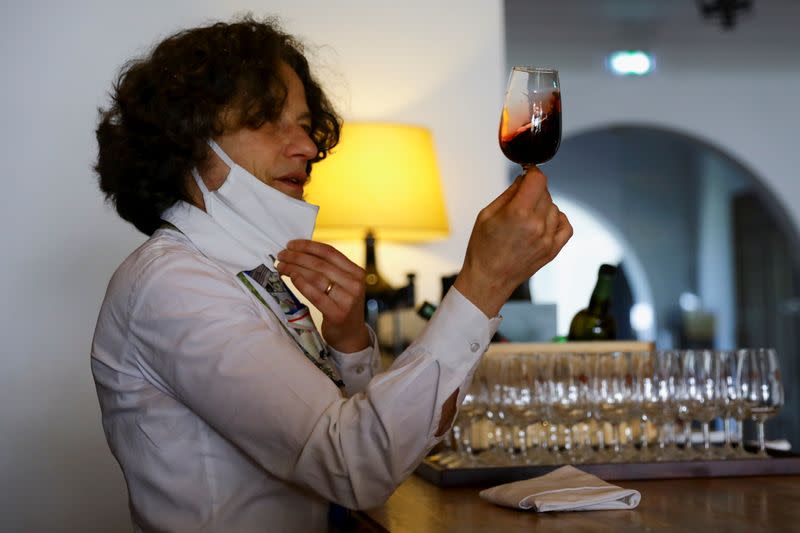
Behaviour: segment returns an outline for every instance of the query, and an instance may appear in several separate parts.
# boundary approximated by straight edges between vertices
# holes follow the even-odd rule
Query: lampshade
[[[399,242],[421,242],[447,237],[449,230],[431,133],[426,128],[404,125],[377,123],[348,123],[343,126],[340,142],[329,154],[327,158],[313,166],[311,182],[307,188],[306,201],[320,206],[314,238],[325,240],[340,240],[361,239],[371,230],[377,239]]]

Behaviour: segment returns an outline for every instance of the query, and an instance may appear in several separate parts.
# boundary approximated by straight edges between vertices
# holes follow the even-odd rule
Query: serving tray
[[[689,478],[705,478],[800,474],[800,455],[788,452],[769,450],[770,458],[753,458],[664,462],[618,463],[579,464],[575,466],[606,481]],[[539,465],[485,466],[458,468],[445,468],[427,459],[416,470],[416,474],[434,485],[446,487],[499,484],[531,478],[545,474],[561,465]]]

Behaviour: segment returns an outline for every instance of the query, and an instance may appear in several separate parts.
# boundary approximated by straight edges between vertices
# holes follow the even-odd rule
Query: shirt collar
[[[240,272],[252,270],[263,263],[262,259],[250,252],[203,210],[187,202],[181,200],[163,212],[160,218],[172,224],[188,237],[197,248],[207,257],[220,265],[227,271],[235,275]],[[280,250],[267,250],[267,254],[276,255]]]

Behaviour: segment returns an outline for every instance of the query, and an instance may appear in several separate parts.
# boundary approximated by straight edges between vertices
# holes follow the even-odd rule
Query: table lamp
[[[408,243],[424,242],[446,237],[449,230],[431,132],[425,128],[399,124],[352,122],[343,126],[339,143],[326,158],[313,166],[312,179],[307,189],[306,201],[320,206],[314,237],[320,240],[341,240],[364,239],[366,250],[365,258],[367,307],[380,307],[376,311],[393,308],[397,293],[379,273],[375,253],[375,239]]]

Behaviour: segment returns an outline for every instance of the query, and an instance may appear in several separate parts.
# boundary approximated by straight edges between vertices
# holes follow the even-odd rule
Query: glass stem
[[[509,455],[512,456],[515,454],[515,449],[514,436],[515,432],[513,426],[509,424],[506,429],[505,436],[507,444],[507,448],[506,450]]]
[[[767,456],[765,442],[764,421],[757,421],[757,428],[758,444],[759,448],[758,455],[763,456]]]
[[[497,423],[494,429],[494,444],[495,448],[499,451],[503,451],[505,444],[505,438],[503,425],[501,423]]]
[[[693,443],[692,445],[692,440],[691,421],[686,421],[683,428],[684,438],[684,448],[687,453],[692,451]]]
[[[605,452],[606,447],[604,427],[604,422],[601,421],[598,425],[598,428],[596,432],[597,443],[598,447],[598,451],[602,453]]]
[[[565,444],[565,450],[568,455],[572,455],[574,450],[573,449],[573,435],[571,426],[567,423],[564,428]]]
[[[619,455],[621,453],[620,430],[619,423],[612,423],[612,428],[613,450],[615,455]]]
[[[520,451],[520,456],[524,457],[527,456],[528,451],[527,440],[528,434],[526,425],[519,425],[518,428],[518,435]]]
[[[667,436],[666,434],[668,429],[666,422],[658,425],[658,448],[662,451],[666,448],[666,444]]]
[[[706,421],[702,421],[703,441],[703,446],[706,451],[709,451],[711,447],[710,438],[710,426],[709,428],[710,423]]]
[[[744,443],[743,432],[744,420],[736,420],[736,439],[740,450],[744,452]]]
[[[648,441],[647,422],[647,418],[640,418],[640,445],[643,452],[647,451],[648,446],[649,442]]]
[[[732,437],[731,437],[733,429],[733,418],[726,418],[723,420],[724,438],[724,447],[729,450],[732,446]]]
[[[559,434],[558,433],[559,425],[556,423],[550,423],[549,428],[549,436],[551,450],[555,458],[560,456]]]
[[[455,424],[452,429],[452,436],[454,444],[454,448],[456,452],[460,455],[464,454],[463,446],[462,433],[462,428],[459,424]]]
[[[464,454],[470,457],[472,457],[474,453],[472,445],[472,436],[473,434],[475,421],[474,418],[470,418],[470,419],[464,430],[464,435],[462,439],[463,444],[464,448]]]

